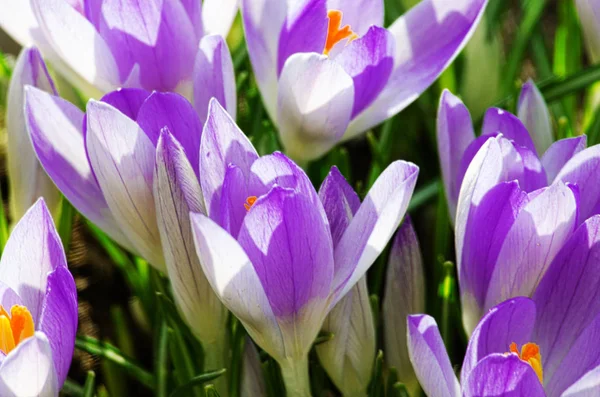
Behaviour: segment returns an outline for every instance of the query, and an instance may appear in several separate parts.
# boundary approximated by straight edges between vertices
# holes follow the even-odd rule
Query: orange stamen
[[[511,353],[515,353],[523,361],[529,363],[534,370],[538,377],[541,383],[543,383],[543,370],[541,357],[540,350],[538,345],[534,343],[527,343],[523,345],[520,352],[518,350],[517,345],[514,341],[513,343],[511,343],[509,348]]]
[[[342,18],[342,12],[338,10],[329,10],[328,13],[329,22],[328,25],[328,33],[324,50],[323,49],[323,54],[328,55],[332,48],[339,42],[347,38],[349,43],[359,37],[355,32],[352,31],[349,25],[341,26]]]
[[[244,203],[244,208],[245,206],[246,211],[250,211],[250,210],[257,200],[257,197],[255,196],[250,196],[246,199],[246,203]]]
[[[0,305],[0,350],[6,354],[13,350],[20,342],[34,335],[35,330],[33,320],[30,312],[25,306],[15,305],[11,308],[11,315],[9,315],[4,308]]]

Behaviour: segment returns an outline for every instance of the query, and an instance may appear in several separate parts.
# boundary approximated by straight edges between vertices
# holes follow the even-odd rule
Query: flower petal
[[[7,161],[8,171],[10,215],[14,222],[20,219],[30,206],[40,197],[44,197],[51,211],[56,215],[60,208],[61,199],[60,194],[51,180],[44,171],[35,155],[26,125],[24,85],[32,85],[56,96],[56,90],[39,51],[35,48],[27,48],[22,50],[16,62],[11,79],[7,99],[6,117],[7,149]]]
[[[371,26],[384,26],[384,0],[327,0],[327,10],[337,10],[342,11],[343,15],[342,24],[350,26],[353,31],[358,35],[363,36]]]
[[[66,259],[61,241],[57,233],[51,216],[43,199],[39,199],[26,213],[16,225],[7,242],[0,260],[0,279],[7,286],[17,293],[32,315],[35,325],[39,322],[43,307],[48,281],[48,274],[58,268],[67,268]]]
[[[395,67],[386,87],[372,104],[351,123],[343,139],[349,139],[367,130],[399,112],[415,100],[427,87],[431,85],[460,52],[474,32],[487,4],[487,0],[465,0],[457,2],[450,2],[443,0],[424,0],[395,21],[389,29],[394,37],[396,45],[395,56]]]
[[[109,104],[133,120],[137,120],[139,111],[145,101],[151,94],[146,90],[138,88],[121,88],[105,95],[100,99],[101,101]]]
[[[412,315],[407,318],[408,326],[408,352],[415,371],[422,387],[426,394],[431,397],[454,396],[461,396],[459,383],[453,371],[452,366],[436,323],[434,319],[427,315]]]
[[[561,139],[553,143],[545,152],[541,159],[542,164],[547,176],[548,184],[551,184],[564,166],[570,159],[578,153],[586,148],[587,142],[587,135],[582,135],[577,137]]]
[[[221,193],[220,206],[220,226],[229,232],[232,236],[237,237],[244,219],[248,211],[247,208],[249,197],[259,197],[248,191],[248,181],[242,170],[234,164],[229,164],[224,179]]]
[[[514,115],[502,109],[496,108],[489,108],[485,114],[482,129],[482,135],[486,135],[500,133],[510,140],[514,141],[517,145],[522,146],[536,153],[536,148],[526,128],[520,120]]]
[[[116,221],[132,242],[137,251],[150,263],[160,270],[164,270],[164,263],[155,213],[155,206],[152,189],[155,160],[155,149],[151,141],[135,122],[111,106],[102,102],[90,101],[87,107],[87,129],[86,144],[90,160],[99,184]]]
[[[461,372],[461,384],[468,385],[469,375],[476,365],[487,356],[494,353],[505,353],[510,351],[509,347],[513,342],[520,346],[531,341],[536,319],[536,305],[530,298],[518,297],[504,302],[492,308],[481,320],[470,337]]]
[[[131,243],[124,235],[111,213],[88,161],[83,134],[84,114],[76,107],[70,103],[58,97],[50,95],[33,87],[25,87],[25,110],[27,126],[34,149],[39,160],[48,175],[65,196],[77,210],[107,233],[116,241],[128,249],[132,249]]]
[[[218,223],[220,222],[220,212],[221,192],[227,168],[230,163],[239,167],[245,175],[249,175],[252,164],[259,157],[252,144],[217,100],[210,100],[208,117],[203,130],[200,149],[200,183],[205,201],[207,214]]]
[[[56,397],[63,383],[58,383],[53,361],[51,347],[47,338],[42,332],[36,332],[33,337],[28,338],[19,344],[4,360],[0,366],[0,395],[8,397],[34,396],[43,397]]]
[[[541,93],[532,80],[528,80],[523,86],[518,101],[518,116],[525,126],[535,145],[538,156],[542,156],[554,141],[553,137],[551,120],[548,108]]]
[[[193,74],[193,83],[194,87],[193,100],[194,106],[203,124],[206,120],[210,101],[214,96],[226,109],[231,116],[235,121],[237,108],[235,75],[231,56],[225,40],[220,36],[215,35],[213,36],[206,36],[201,40],[199,49],[196,56]]]
[[[437,116],[437,144],[441,168],[451,222],[455,222],[456,208],[462,177],[459,182],[458,176],[461,159],[467,148],[475,138],[471,117],[469,111],[459,98],[455,96],[448,90],[444,90],[441,96]]]
[[[515,397],[519,397],[523,396],[532,397],[546,397],[544,389],[532,367],[527,363],[523,361],[515,354],[492,354],[481,360],[477,366],[471,372],[466,384],[463,384],[463,396],[468,397],[492,396]]]
[[[600,13],[600,8],[597,2],[593,0],[577,0],[575,3],[583,30],[587,52],[593,64],[600,62],[600,28],[598,25],[598,21]]]
[[[351,117],[353,118],[361,112],[372,103],[384,88],[392,72],[394,61],[394,38],[385,28],[372,26],[364,36],[351,42],[335,59],[353,80],[354,84],[354,103]]]
[[[321,156],[332,148],[343,135],[349,123],[354,101],[354,84],[352,79],[342,68],[339,64],[322,55],[311,53],[299,53],[291,56],[285,64],[279,81],[277,121],[279,125],[281,141],[287,152],[294,159],[305,161],[313,160]]]
[[[209,8],[209,3],[214,3],[214,1],[204,1],[200,2],[195,0],[180,0],[186,12],[190,22],[196,35],[195,37],[197,42],[201,39],[204,34],[204,20],[213,16],[204,16],[204,9]],[[226,37],[226,33],[222,35]]]
[[[395,161],[387,167],[374,183],[347,229],[335,249],[335,265],[334,286],[336,294],[332,306],[344,296],[365,273],[383,250],[393,235],[405,214],[414,189],[419,171],[418,167],[412,163],[401,161]]]
[[[202,18],[204,29],[207,34],[215,34],[227,37],[233,22],[238,11],[240,0],[204,0],[202,4]]]
[[[560,397],[592,397],[600,393],[600,365],[587,373],[568,388]]]
[[[52,351],[52,355],[59,385],[64,383],[70,368],[74,349],[78,320],[77,291],[73,277],[66,266],[57,268],[48,275],[46,291],[42,310],[37,329],[47,335]]]
[[[531,296],[554,258],[564,243],[572,234],[576,226],[577,214],[577,200],[569,187],[561,183],[556,183],[537,195],[528,202],[518,214],[510,230],[506,235],[493,272],[490,279],[487,293],[485,306],[486,310],[507,299],[518,296]]]

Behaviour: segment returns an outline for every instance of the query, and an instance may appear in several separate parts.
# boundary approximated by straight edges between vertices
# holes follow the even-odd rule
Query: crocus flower
[[[259,354],[256,347],[251,340],[247,338],[244,349],[244,353],[240,386],[240,397],[266,397],[267,393]]]
[[[600,27],[599,23],[600,17],[600,1],[596,0],[576,0],[575,3],[583,31],[587,53],[593,63],[597,63],[600,62]]]
[[[39,52],[36,48],[26,48],[21,51],[14,68],[9,88],[7,100],[6,126],[7,136],[7,156],[9,191],[9,205],[11,218],[14,222],[18,221],[39,197],[43,197],[55,218],[60,210],[61,197],[59,192],[41,167],[35,155],[27,132],[24,111],[24,85],[31,85],[50,93],[57,95],[56,89]]]
[[[460,375],[460,387],[434,320],[426,315],[410,316],[408,320],[408,338],[411,360],[424,390],[429,397],[456,396],[540,396],[557,397],[594,396],[600,394],[600,302],[598,295],[600,284],[600,216],[594,216],[582,224],[568,240],[554,259],[545,275],[539,280],[539,286],[531,298],[515,297],[492,308],[477,325],[470,339]]]
[[[10,397],[31,396],[56,397],[66,378],[72,359],[78,320],[76,286],[67,266],[64,250],[44,201],[40,198],[16,225],[4,249],[0,263],[0,395]]]
[[[356,1],[332,0],[242,0],[242,14],[250,57],[266,109],[280,131],[280,137],[287,153],[300,161],[308,161],[319,157],[331,149],[336,143],[353,138],[401,111],[419,96],[442,72],[452,61],[468,41],[481,17],[487,2],[483,0],[463,0],[459,1],[427,0],[421,2],[397,20],[387,30],[383,28],[383,0]]]
[[[423,265],[419,243],[410,218],[407,215],[396,236],[390,254],[386,277],[386,282],[383,302],[384,346],[384,352],[386,360],[391,367],[395,367],[398,372],[398,380],[405,384],[411,395],[418,395],[419,387],[414,371],[409,359],[408,352],[406,331],[407,327],[407,316],[411,314],[423,313],[425,309],[425,282],[423,272]]]
[[[338,226],[345,226],[338,218],[346,208],[343,200],[321,200],[304,171],[280,152],[260,157],[250,142],[216,101],[212,101],[207,122],[202,135],[200,161],[200,184],[208,215],[191,214],[196,248],[203,270],[214,290],[231,312],[239,318],[254,341],[280,363],[289,396],[309,396],[307,354],[328,313],[364,274],[385,246],[404,215],[417,178],[418,169],[415,165],[401,161],[393,162],[379,177],[336,245],[333,238]]]
[[[237,11],[237,0],[194,0],[150,0],[141,2],[130,0],[27,0],[21,1],[1,0],[0,5],[0,26],[23,45],[36,45],[52,64],[76,85],[97,98],[96,92],[108,92],[121,87],[143,88],[149,90],[178,91],[190,97],[194,73],[202,56],[201,39],[207,34],[226,34]]]

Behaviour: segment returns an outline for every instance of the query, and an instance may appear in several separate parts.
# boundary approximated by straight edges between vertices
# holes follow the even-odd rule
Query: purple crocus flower
[[[386,245],[404,215],[417,178],[418,169],[415,165],[401,161],[393,162],[380,176],[348,225],[341,218],[348,219],[344,200],[321,199],[303,170],[281,153],[260,157],[250,142],[216,101],[212,101],[202,137],[200,156],[200,184],[207,214],[191,214],[196,249],[203,269],[215,292],[229,309],[241,320],[251,337],[281,365],[289,395],[309,395],[307,358],[308,352],[329,311],[360,279]],[[179,185],[190,186],[185,179]],[[340,236],[336,245],[334,236]]]
[[[206,34],[226,34],[237,11],[237,0],[194,0],[27,0],[21,1],[1,0],[0,5],[0,26],[24,45],[36,45],[52,64],[76,85],[91,94],[95,92],[107,92],[122,87],[144,88],[148,90],[179,91],[190,99],[195,70],[201,69],[202,41]]]
[[[40,198],[16,225],[4,249],[0,263],[0,395],[9,397],[28,396],[39,396],[50,397],[57,396],[66,378],[72,359],[78,320],[76,287],[72,276],[68,269],[64,251],[45,203]]]
[[[555,257],[532,297],[515,297],[492,308],[477,325],[470,339],[460,376],[460,387],[434,320],[426,315],[408,316],[408,338],[411,360],[423,388],[429,397],[456,396],[520,396],[577,397],[600,395],[600,301],[597,294],[600,289],[600,216],[594,216],[579,226]]]
[[[300,161],[308,161],[320,157],[340,141],[351,139],[399,112],[417,98],[442,72],[452,61],[464,46],[474,31],[486,6],[486,0],[464,0],[458,1],[424,0],[397,20],[387,30],[383,28],[383,0],[354,1],[346,0],[242,0],[242,13],[250,57],[266,108],[271,118],[279,127],[281,139],[287,153]]]

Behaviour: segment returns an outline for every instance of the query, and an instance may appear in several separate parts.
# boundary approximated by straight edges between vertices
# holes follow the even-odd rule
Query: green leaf
[[[66,379],[64,383],[61,391],[61,395],[72,397],[82,397],[84,392],[84,388],[82,386],[70,379]]]
[[[58,224],[58,232],[64,247],[66,253],[68,252],[70,245],[72,235],[72,231],[74,219],[76,212],[75,210],[68,200],[63,196],[61,202],[61,207],[60,216]]]
[[[208,385],[204,387],[205,395],[207,397],[220,397],[220,396],[216,389],[214,385]]]
[[[380,349],[377,354],[370,386],[368,395],[371,397],[384,397],[384,391],[385,389],[383,375],[383,353]]]
[[[439,192],[440,186],[440,179],[435,179],[416,191],[413,195],[407,210],[407,212],[411,212],[416,210],[437,196]]]
[[[195,387],[218,378],[226,372],[225,368],[222,369],[204,373],[200,375],[193,377],[190,381],[174,390],[169,397],[189,396],[190,391]],[[208,385],[205,389],[206,395],[217,396],[219,394],[209,394],[206,392],[207,388],[212,387],[214,389],[213,385]],[[216,390],[213,391],[216,393]]]
[[[94,372],[95,371],[88,371],[85,383],[83,388],[83,392],[82,396],[85,397],[93,397],[95,389],[95,382],[96,376]]]
[[[167,324],[163,321],[160,327],[158,338],[158,346],[156,352],[155,370],[156,376],[157,386],[156,397],[166,397],[168,394],[168,360],[169,356],[168,352],[169,342],[169,333]]]

